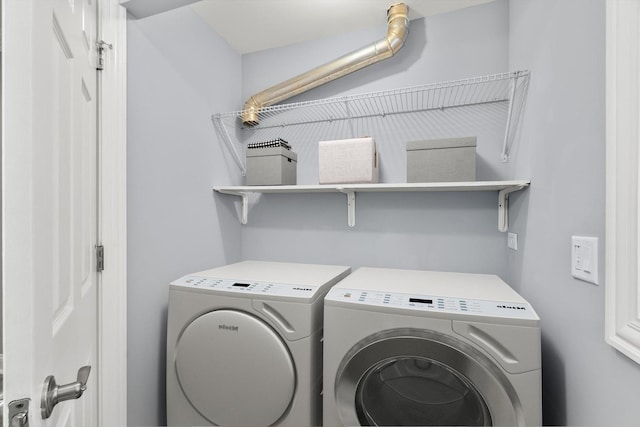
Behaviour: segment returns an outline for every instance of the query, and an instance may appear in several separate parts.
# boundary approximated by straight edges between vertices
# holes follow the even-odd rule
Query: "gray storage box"
[[[270,147],[262,148],[248,149],[246,156],[247,162],[246,185],[295,185],[297,182],[297,154],[283,147]]]
[[[407,182],[451,182],[476,181],[476,137],[457,138],[413,141],[407,143]]]

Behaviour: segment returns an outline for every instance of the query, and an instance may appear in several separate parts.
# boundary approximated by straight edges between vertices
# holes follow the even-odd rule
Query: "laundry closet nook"
[[[383,4],[379,25],[359,27],[355,24],[308,39],[293,39],[268,48],[250,47],[253,38],[257,47],[261,34],[247,36],[249,47],[232,46],[204,17],[210,7],[230,25],[242,23],[215,0],[208,0],[136,18],[133,8],[127,22],[127,137],[128,281],[127,310],[128,344],[128,423],[132,426],[166,425],[167,314],[169,307],[169,283],[189,274],[247,260],[348,266],[354,271],[362,267],[494,275],[531,303],[540,319],[543,424],[548,425],[634,425],[640,417],[637,396],[640,367],[604,342],[605,140],[605,0],[497,0],[460,3],[463,7],[426,15],[410,15],[409,34],[394,56],[265,108],[256,126],[243,126],[235,114],[255,94],[381,39],[387,30]],[[476,182],[503,183],[480,190],[459,185],[411,187],[407,180],[407,145],[409,141],[475,137]],[[376,184],[332,185],[331,191],[320,191],[318,141],[366,137],[376,141],[379,176]],[[283,138],[297,155],[297,183],[284,190],[272,187],[246,188],[247,145],[278,139]],[[599,286],[571,276],[572,235],[598,237]],[[415,111],[377,112],[375,103],[396,103],[401,93]],[[289,24],[267,10],[259,19],[272,25],[268,31],[286,34]],[[303,115],[300,120],[269,123],[268,111]],[[335,14],[349,14],[348,1],[326,2]],[[421,106],[418,100],[443,95],[453,88],[446,97]],[[490,103],[480,97],[503,83]],[[508,239],[508,232],[517,235],[517,250]],[[303,107],[315,108],[308,117],[303,114]]]

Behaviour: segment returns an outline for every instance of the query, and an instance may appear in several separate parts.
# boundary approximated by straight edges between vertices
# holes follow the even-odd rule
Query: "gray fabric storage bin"
[[[377,183],[379,178],[377,153],[376,144],[372,137],[361,137],[348,139],[320,141],[318,147],[319,171],[319,184],[358,183]]]
[[[407,183],[422,182],[453,182],[476,181],[476,137],[457,138],[411,141],[407,143]]]
[[[297,153],[282,147],[270,147],[262,148],[248,149],[246,156],[247,162],[246,185],[295,185],[297,182]]]

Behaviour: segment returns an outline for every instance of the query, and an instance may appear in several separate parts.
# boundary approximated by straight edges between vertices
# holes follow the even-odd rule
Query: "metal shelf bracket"
[[[347,199],[348,226],[352,228],[355,226],[355,191],[347,189],[341,187],[337,187],[336,190],[346,195]]]
[[[248,222],[248,214],[249,196],[249,192],[244,191],[222,190],[218,189],[213,192],[217,191],[221,193],[226,194],[237,196],[241,198],[241,216],[240,220],[243,225],[246,225]]]
[[[509,224],[508,215],[509,208],[508,204],[509,194],[516,191],[522,190],[524,188],[523,184],[518,186],[513,186],[499,191],[498,196],[498,227],[499,231],[503,232],[507,232]]]
[[[241,198],[241,224],[246,225],[248,221],[248,206],[249,202],[248,197],[248,193],[245,192],[238,194]]]

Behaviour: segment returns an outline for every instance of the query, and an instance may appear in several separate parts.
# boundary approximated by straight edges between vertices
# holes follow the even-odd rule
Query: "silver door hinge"
[[[110,44],[109,44],[102,40],[101,40],[96,43],[96,46],[98,50],[98,59],[97,70],[102,71],[100,70],[104,70],[105,58],[105,51],[108,49],[112,49],[114,45]]]
[[[102,272],[104,269],[104,246],[102,245],[96,245],[96,268],[97,272]]]

